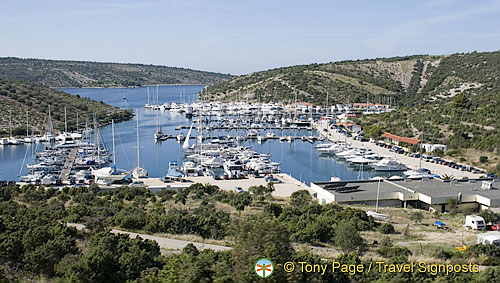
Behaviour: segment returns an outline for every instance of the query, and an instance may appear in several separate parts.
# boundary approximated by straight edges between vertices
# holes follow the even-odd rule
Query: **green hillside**
[[[24,59],[8,57],[9,58],[0,58],[0,77],[7,78],[40,84],[51,87],[122,87],[163,84],[210,84],[230,78],[230,75],[179,68],[161,66],[137,64],[104,63],[96,62],[74,61],[47,60],[37,59]]]
[[[38,134],[47,129],[48,110],[50,105],[52,119],[55,130],[64,130],[64,107],[67,107],[68,129],[76,129],[77,114],[78,112],[80,127],[84,126],[87,118],[92,119],[95,110],[100,125],[110,123],[112,118],[116,121],[126,120],[132,118],[132,112],[129,110],[121,110],[104,103],[58,91],[48,88],[29,83],[4,79],[0,79],[0,136],[7,136],[9,133],[9,112],[12,116],[12,127],[14,135],[25,135],[26,131],[26,112],[28,111],[29,117],[30,132],[33,131]]]
[[[377,125],[383,131],[410,137],[419,137],[424,128],[424,142],[446,143],[451,150],[450,155],[458,160],[470,162],[498,171],[500,142],[500,52],[490,52],[480,53],[474,52],[466,54],[457,54],[445,56],[429,56],[425,55],[368,60],[348,61],[323,64],[315,64],[289,67],[254,73],[234,78],[208,87],[208,99],[227,101],[238,99],[248,99],[262,102],[273,101],[292,103],[296,93],[298,101],[311,102],[318,105],[325,105],[327,92],[329,93],[329,104],[363,102],[370,101],[396,105],[400,110],[385,114],[364,116],[355,121],[364,125]],[[487,162],[478,163],[481,155],[490,156]]]

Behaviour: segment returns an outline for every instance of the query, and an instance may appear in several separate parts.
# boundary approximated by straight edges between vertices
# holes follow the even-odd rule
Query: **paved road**
[[[386,157],[390,157],[406,165],[411,169],[415,169],[419,168],[420,159],[399,154],[390,151],[386,148],[380,147],[371,142],[361,142],[349,137],[346,137],[335,131],[326,129],[320,122],[317,125],[319,132],[331,141],[345,141],[355,147],[362,147],[370,149],[381,156]],[[483,174],[476,174],[466,171],[462,171],[443,165],[426,162],[422,160],[422,167],[431,170],[432,174],[447,175],[451,175],[458,179],[465,177],[468,178],[478,178]]]
[[[211,249],[217,251],[231,250],[231,247],[209,244],[207,244],[196,242],[180,240],[140,233],[136,233],[114,229],[110,233],[119,234],[128,234],[132,238],[140,237],[143,239],[153,240],[153,241],[157,242],[160,248],[168,249],[181,250],[190,243],[197,247],[198,249],[202,250],[207,249]],[[76,229],[81,230],[85,229],[85,225],[76,223],[67,223],[67,226],[71,227],[75,227]]]

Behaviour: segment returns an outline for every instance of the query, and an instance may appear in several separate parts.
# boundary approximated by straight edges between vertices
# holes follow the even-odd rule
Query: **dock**
[[[76,155],[78,151],[78,148],[72,148],[65,161],[64,166],[61,172],[60,177],[60,178],[63,183],[67,182],[68,178],[69,175],[73,166],[74,162],[76,158]]]

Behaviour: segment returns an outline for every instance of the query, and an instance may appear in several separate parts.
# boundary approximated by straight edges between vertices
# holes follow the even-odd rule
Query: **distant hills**
[[[478,165],[493,166],[500,172],[499,150],[500,146],[500,52],[471,53],[437,56],[423,55],[365,60],[349,61],[304,65],[281,68],[240,76],[209,86],[205,95],[207,99],[226,101],[245,99],[264,102],[271,101],[293,103],[296,95],[298,101],[309,102],[324,106],[328,92],[329,105],[340,103],[372,102],[397,105],[400,110],[385,114],[364,116],[355,121],[364,125],[377,126],[381,130],[408,137],[419,137],[423,128],[425,142],[446,143],[452,150],[448,153],[463,161],[477,163],[480,155],[489,156],[488,162]]]
[[[67,108],[68,129],[72,130],[76,129],[77,115],[78,112],[79,128],[84,127],[87,119],[89,119],[91,123],[94,111],[101,125],[110,123],[112,119],[119,121],[130,119],[133,115],[131,110],[123,110],[109,105],[76,95],[73,95],[42,86],[24,82],[5,79],[0,79],[0,136],[9,136],[9,112],[12,116],[12,127],[13,135],[26,135],[26,114],[28,111],[29,123],[29,131],[38,134],[47,130],[49,107],[50,106],[54,129],[60,131],[64,130],[64,108]]]
[[[108,63],[79,61],[46,60],[40,59],[25,59],[9,57],[0,58],[0,78],[6,78],[39,84],[50,87],[127,87],[162,84],[210,84],[222,81],[231,78],[231,75],[180,68],[153,65],[135,64]]]

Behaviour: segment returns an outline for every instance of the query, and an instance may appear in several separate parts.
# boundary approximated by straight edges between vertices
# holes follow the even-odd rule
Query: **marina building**
[[[400,207],[405,208],[410,207],[428,210],[435,210],[440,212],[449,211],[450,208],[448,204],[449,199],[455,199],[457,203],[457,208],[459,211],[468,208],[475,210],[480,210],[500,207],[500,179],[451,180],[431,179],[411,180],[407,179],[403,180],[381,180],[349,181],[311,182],[311,190],[320,204],[334,203],[345,204],[378,205],[384,207]]]

